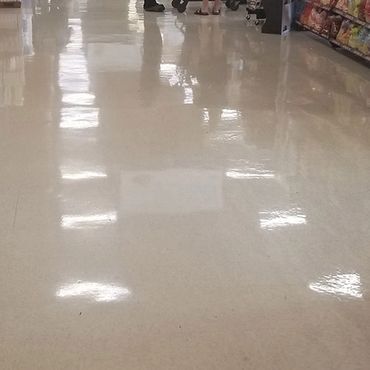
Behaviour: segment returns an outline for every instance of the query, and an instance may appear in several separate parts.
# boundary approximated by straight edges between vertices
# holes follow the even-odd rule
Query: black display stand
[[[277,34],[284,34],[290,31],[290,27],[292,22],[292,10],[293,12],[292,0],[264,0],[263,2],[266,15],[266,21],[262,28],[262,33]]]

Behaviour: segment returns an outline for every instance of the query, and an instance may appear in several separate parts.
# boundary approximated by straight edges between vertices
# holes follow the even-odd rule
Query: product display
[[[334,45],[340,47],[357,55],[370,62],[370,0],[313,0],[307,2],[303,10],[300,15],[298,23],[306,29],[330,41]]]

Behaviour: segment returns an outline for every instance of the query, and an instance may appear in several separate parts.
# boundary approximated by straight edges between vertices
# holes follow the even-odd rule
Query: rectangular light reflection
[[[115,223],[117,220],[117,212],[110,212],[108,213],[97,214],[79,215],[63,215],[61,221],[61,226],[66,229],[72,229],[93,228],[98,227]]]
[[[266,211],[260,212],[260,228],[267,230],[272,230],[278,228],[292,226],[301,225],[305,225],[307,222],[306,216],[300,208],[293,208],[288,210]]]
[[[99,113],[99,109],[95,108],[77,107],[62,108],[61,112],[61,117],[60,128],[67,129],[84,129],[95,128],[99,126],[99,122],[98,117]]]

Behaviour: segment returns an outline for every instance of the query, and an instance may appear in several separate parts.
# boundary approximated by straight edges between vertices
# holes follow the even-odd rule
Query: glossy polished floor
[[[368,68],[303,33],[292,33],[287,39],[263,34],[243,23],[244,10],[206,18],[178,14],[170,9],[163,15],[143,14],[141,2],[122,0],[25,1],[23,10],[0,10],[0,370],[134,370],[139,369],[368,370],[370,366],[370,77]]]

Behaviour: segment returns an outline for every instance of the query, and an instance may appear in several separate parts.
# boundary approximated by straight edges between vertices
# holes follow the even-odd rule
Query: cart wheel
[[[177,8],[178,12],[180,13],[184,13],[186,9],[187,5],[187,2],[182,2],[184,3],[180,3]]]
[[[178,8],[178,7],[180,4],[181,0],[172,0],[172,4],[171,2],[173,8]]]
[[[225,4],[227,8],[229,8],[230,10],[231,4],[231,0],[226,0]]]
[[[246,20],[250,21],[251,20],[251,16],[248,14],[247,13]]]
[[[230,5],[230,9],[234,11],[237,11],[239,8],[239,2],[235,1],[231,1]]]
[[[260,23],[260,21],[258,20],[257,21],[256,19],[255,24],[257,27]]]

